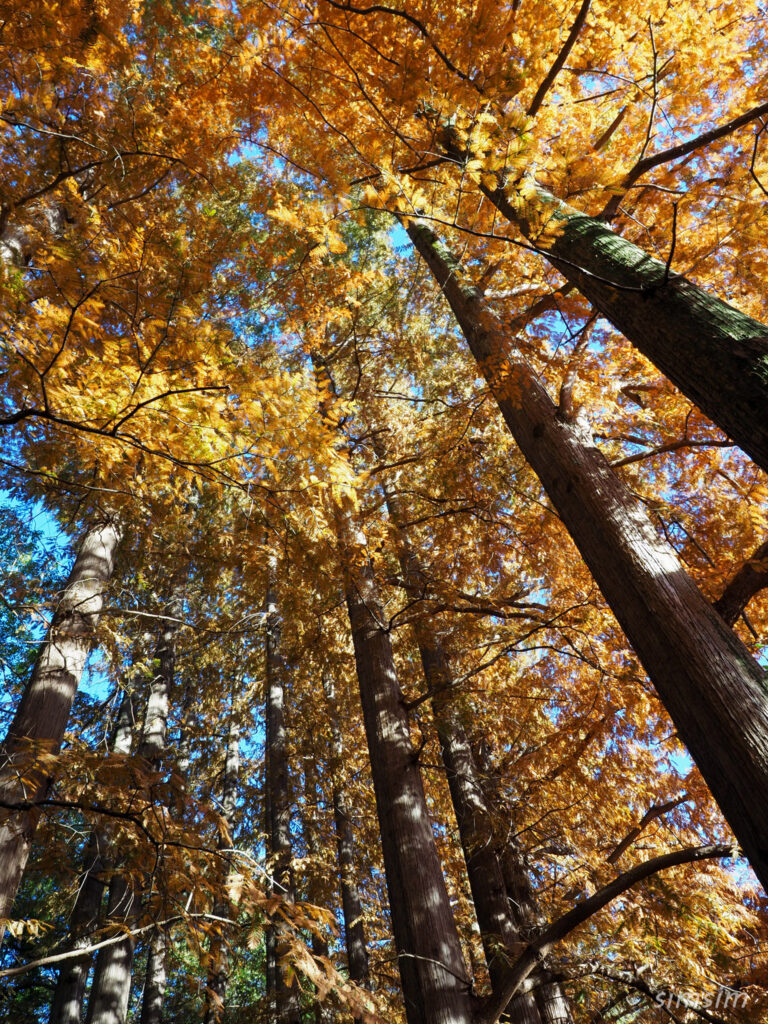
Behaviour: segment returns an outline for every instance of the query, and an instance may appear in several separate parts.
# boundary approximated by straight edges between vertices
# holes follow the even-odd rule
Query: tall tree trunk
[[[91,834],[85,856],[84,869],[70,921],[70,931],[72,935],[71,949],[90,946],[93,940],[92,934],[98,925],[105,884],[102,876],[107,866],[106,837],[95,829]],[[49,1024],[80,1024],[85,989],[92,962],[92,954],[86,954],[83,958],[65,962],[59,970],[49,1017]],[[132,707],[130,694],[126,690],[121,700],[114,735],[111,740],[110,749],[111,753],[124,754],[130,751],[133,720]]]
[[[88,1005],[87,1024],[125,1024],[129,1000],[134,941],[130,935],[120,942],[101,949],[97,956]],[[134,915],[135,895],[132,887],[123,875],[113,874],[110,881],[107,908],[107,918],[122,923],[131,923]],[[119,731],[113,748],[114,753],[125,756],[130,754],[133,734],[133,722],[128,703],[128,713],[124,715],[122,707]],[[104,860],[112,859],[108,851]]]
[[[304,759],[305,808],[303,826],[306,848],[310,865],[305,899],[311,904],[320,907],[325,900],[326,891],[321,875],[323,862],[323,845],[321,833],[317,769],[317,761],[314,751]],[[333,1011],[328,1001],[316,999],[314,1006],[314,1024],[330,1024],[333,1019]],[[324,935],[313,930],[311,937],[312,950],[315,955],[327,958],[329,953],[328,943]]]
[[[167,982],[167,969],[166,965],[168,938],[166,931],[162,928],[158,928],[152,935],[147,953],[147,960],[141,1010],[140,1024],[161,1024]]]
[[[45,797],[49,783],[48,772],[26,765],[35,750],[58,753],[72,705],[91,647],[102,609],[106,587],[113,571],[121,530],[114,521],[95,524],[85,535],[26,688],[2,748],[0,775],[0,805],[27,805],[23,811],[5,813],[0,828],[0,920],[9,918],[16,892],[25,868],[39,812],[35,805]]]
[[[216,935],[211,941],[210,961],[205,1001],[204,1024],[216,1024],[222,1017],[229,979],[229,962],[226,945],[222,936]],[[236,812],[237,789],[240,766],[239,729],[233,708],[230,714],[221,801],[221,815],[229,833],[233,829]],[[223,917],[229,910],[229,905],[223,897],[215,903],[213,910],[215,916]],[[221,835],[218,846],[220,850],[229,848],[229,841]],[[226,885],[228,873],[227,869],[221,880]]]
[[[270,558],[268,587],[265,601],[266,615],[266,708],[265,738],[267,785],[269,796],[269,850],[275,893],[292,903],[296,899],[292,868],[292,844],[290,831],[291,805],[287,737],[285,722],[285,667],[280,650],[281,627],[276,595],[276,558]],[[274,924],[269,927],[274,937],[274,964],[270,965],[274,983],[273,993],[276,1016],[276,1024],[299,1024],[300,1012],[297,987],[286,983],[285,971],[280,962],[282,950],[280,925]]]
[[[153,767],[157,766],[166,746],[170,691],[175,667],[175,635],[177,627],[174,621],[180,608],[180,594],[176,590],[163,608],[168,617],[164,620],[157,637],[145,714],[137,754]],[[122,941],[103,948],[98,953],[88,1008],[87,1024],[125,1024],[129,1004],[135,941],[131,935]],[[166,937],[159,929],[151,940],[148,964],[151,968],[151,976],[144,989],[145,1004],[142,1008],[142,1019],[145,1012],[151,1016],[142,1024],[154,1024],[162,1010],[166,977],[164,965]],[[123,874],[115,873],[110,883],[107,916],[120,925],[131,927],[140,911],[141,890]]]
[[[511,912],[519,939],[523,944],[531,940],[547,923],[540,909],[531,880],[531,873],[517,838],[509,832],[502,836],[495,834],[493,840],[496,854],[501,867],[504,885]],[[559,982],[550,981],[536,987],[533,992],[541,1019],[546,1024],[572,1024],[570,1005]],[[471,751],[479,785],[487,804],[500,810],[504,807],[497,783],[498,777],[484,753],[482,746],[472,746]]]
[[[520,920],[515,915],[505,880],[491,813],[474,754],[456,699],[453,671],[442,641],[428,621],[420,617],[413,625],[428,692],[432,694],[431,704],[467,871],[474,906],[493,989],[501,983],[509,962],[519,948],[521,936]],[[397,551],[406,589],[412,600],[422,598],[426,589],[426,576],[402,526],[404,516],[397,496],[385,482],[382,486],[390,519],[395,529]],[[515,995],[507,1011],[507,1019],[518,1024],[571,1024],[571,1016],[553,1018],[541,1009],[554,1007],[554,1000],[538,1001],[535,991]],[[568,1005],[562,997],[557,1011]],[[383,463],[383,452],[377,451],[377,456]]]
[[[154,765],[159,762],[167,743],[170,696],[175,676],[176,650],[176,641],[183,604],[182,587],[175,585],[163,610],[165,617],[158,636],[153,668],[154,674],[148,702],[139,754]],[[166,966],[168,939],[166,929],[158,928],[152,935],[147,955],[140,1024],[160,1024],[161,1020],[167,982],[167,970]],[[180,751],[180,761],[185,755]]]
[[[534,196],[528,196],[521,212],[510,200],[503,189],[480,186],[484,194],[546,257],[625,337],[768,473],[768,328],[675,273],[668,273],[666,265],[614,232],[604,222],[577,212],[537,185]]]
[[[348,608],[381,836],[391,915],[408,1024],[470,1024],[473,1010],[470,985],[434,839],[416,755],[411,742],[407,710],[398,683],[387,623],[374,575],[367,555],[365,538],[352,522],[351,512],[340,510],[337,518]]]
[[[561,416],[536,375],[512,346],[503,329],[474,288],[461,283],[459,264],[426,224],[412,222],[407,231],[441,287],[519,447],[537,475],[649,675],[661,699],[763,885],[768,887],[768,699],[763,671],[687,576],[671,547],[660,539],[643,509],[608,464],[585,429]]]
[[[339,869],[341,894],[349,977],[357,984],[366,988],[370,986],[369,965],[363,917],[362,903],[357,883],[353,831],[349,803],[340,774],[343,757],[343,743],[334,683],[329,671],[323,670],[322,682],[328,705],[331,733],[331,756],[330,765],[332,788],[332,797]]]

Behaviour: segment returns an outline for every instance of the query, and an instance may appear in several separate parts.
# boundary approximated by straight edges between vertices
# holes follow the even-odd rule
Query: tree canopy
[[[407,1024],[591,1024],[603,1021],[758,1024],[768,1008],[765,887],[768,883],[768,345],[766,15],[762,2],[565,0],[229,3],[224,0],[14,0],[4,5],[0,41],[1,546],[0,663],[4,741],[0,758],[0,1020],[57,1024],[385,1021]]]

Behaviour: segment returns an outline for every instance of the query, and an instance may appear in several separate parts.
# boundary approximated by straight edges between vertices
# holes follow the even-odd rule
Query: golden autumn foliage
[[[452,273],[468,293],[483,297],[503,333],[503,359],[524,357],[559,410],[605,458],[710,603],[737,582],[733,630],[763,666],[768,625],[768,483],[762,470],[587,299],[550,255],[564,231],[565,203],[755,320],[766,323],[766,20],[761,5],[689,0],[476,3],[224,2],[217,0],[0,4],[1,504],[8,589],[0,609],[3,711],[11,723],[46,625],[57,615],[67,570],[48,565],[51,534],[73,547],[96,521],[120,522],[122,546],[91,642],[95,652],[60,743],[32,744],[12,762],[21,789],[47,778],[31,855],[0,958],[0,1019],[57,1023],[50,990],[71,944],[134,940],[132,1003],[115,1024],[139,1018],[154,935],[165,934],[164,1021],[428,1021],[406,1008],[382,832],[388,827],[359,696],[359,646],[349,627],[350,588],[370,578],[379,596],[376,626],[391,642],[404,719],[480,1024],[493,993],[489,949],[514,968],[551,926],[641,863],[674,851],[734,841],[722,814],[563,522],[506,426],[433,276],[408,239],[412,225],[431,225],[457,254]],[[765,898],[744,857],[717,854],[656,873],[623,891],[541,955],[529,988],[559,981],[573,1021],[761,1022],[768,1007]],[[439,730],[446,705],[462,724],[481,780],[494,856],[512,858],[536,909],[511,946],[482,932]],[[129,915],[105,907],[79,939],[72,914],[95,840],[110,852],[99,868],[104,889],[118,879],[136,896]],[[371,976],[353,977],[340,886],[351,872],[359,897]],[[425,631],[450,663],[451,684],[433,691],[422,666]],[[143,748],[160,677],[166,685],[161,749]],[[113,750],[124,695],[134,716],[126,753]],[[280,795],[281,756],[287,801],[281,841],[270,816]],[[340,864],[344,820],[354,837],[350,868]],[[278,672],[280,719],[270,719],[271,672]]]

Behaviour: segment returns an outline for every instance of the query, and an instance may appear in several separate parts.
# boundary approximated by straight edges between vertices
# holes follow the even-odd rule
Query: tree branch
[[[768,540],[756,549],[752,555],[742,566],[728,584],[719,599],[713,603],[713,607],[729,625],[733,626],[752,598],[759,592],[768,587]]]
[[[614,864],[652,821],[662,816],[688,800],[687,793],[676,799],[662,804],[654,805],[648,810],[640,821],[614,849],[606,859],[608,863]]]
[[[592,896],[579,903],[549,926],[529,945],[515,963],[510,966],[504,979],[484,1005],[477,1017],[477,1024],[496,1024],[521,985],[536,966],[550,951],[554,944],[560,941],[613,900],[639,882],[667,868],[701,860],[734,856],[735,848],[729,844],[721,844],[682,849],[650,859],[625,872]]]
[[[526,112],[528,116],[533,117],[539,110],[545,98],[557,75],[565,63],[574,45],[583,26],[591,4],[591,0],[582,0],[582,4],[568,36],[545,78],[542,82]]]

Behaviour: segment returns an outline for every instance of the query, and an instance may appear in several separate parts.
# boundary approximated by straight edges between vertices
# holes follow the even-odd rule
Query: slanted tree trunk
[[[362,903],[357,883],[357,870],[354,854],[354,838],[349,803],[340,774],[344,755],[341,729],[333,679],[329,671],[323,670],[322,681],[328,707],[331,732],[331,754],[330,765],[333,807],[338,859],[342,905],[349,977],[357,984],[366,988],[370,986],[368,954],[364,927]]]
[[[268,847],[275,893],[290,902],[295,902],[295,889],[292,868],[292,844],[290,831],[291,805],[287,736],[285,721],[285,667],[280,650],[281,626],[276,594],[276,558],[270,560],[268,588],[265,601],[266,619],[266,713],[265,734],[266,785],[269,795]],[[268,1002],[274,1002],[275,1024],[299,1024],[300,1016],[297,986],[287,984],[284,968],[280,962],[282,951],[281,926],[273,923],[268,930],[272,935],[272,944],[267,954],[272,956],[272,963],[268,963]]]
[[[229,961],[226,942],[220,934],[211,939],[210,962],[205,1001],[204,1024],[216,1024],[222,1017],[229,979]],[[232,709],[227,736],[227,745],[221,799],[221,815],[228,832],[232,832],[234,825],[236,813],[237,790],[240,766],[239,727]],[[228,913],[230,907],[223,897],[214,904],[213,912],[215,916],[222,917]],[[231,847],[227,837],[221,836],[218,843],[220,851]],[[228,873],[225,868],[225,874],[221,881],[226,884]]]
[[[351,511],[339,510],[337,518],[346,594],[381,836],[391,916],[408,1024],[470,1024],[473,1009],[469,981],[437,851],[417,760],[410,738],[407,710],[398,683],[387,620],[366,550],[365,539],[353,522]]]
[[[444,645],[428,620],[419,617],[413,625],[428,692],[432,694],[431,704],[467,871],[472,897],[492,986],[495,990],[503,979],[509,962],[520,948],[521,925],[506,885],[491,813],[482,784],[473,750],[458,705],[453,673]],[[382,486],[390,519],[395,529],[397,550],[405,586],[410,598],[417,600],[426,592],[426,576],[402,526],[405,519],[397,495],[385,482]],[[555,1009],[555,999],[538,1000],[538,994],[532,991],[515,995],[507,1010],[507,1018],[515,1024],[571,1024],[571,1015],[552,1017],[543,1010]],[[559,989],[558,1013],[567,1003]],[[377,457],[383,462],[383,452],[377,450]],[[528,895],[532,899],[533,893],[529,883]]]
[[[461,267],[429,227],[413,222],[407,231],[442,289],[518,445],[535,472],[648,673],[662,701],[763,885],[768,887],[768,701],[764,673],[741,642],[711,607],[685,572],[671,547],[659,537],[645,512],[595,446],[587,430],[560,414],[531,368],[511,346],[511,340],[476,291],[460,281]]]
[[[665,264],[614,232],[604,222],[577,212],[537,185],[534,196],[528,196],[521,213],[501,188],[480,187],[485,195],[534,244],[541,247],[543,256],[574,286],[643,354],[763,469],[768,472],[768,328],[675,273],[668,273]]]
[[[112,520],[95,524],[85,535],[19,706],[7,733],[0,758],[0,921],[8,918],[29,854],[32,838],[39,816],[37,805],[45,796],[49,783],[48,773],[27,764],[34,751],[58,752],[75,695],[91,648],[103,605],[105,591],[113,570],[122,529]],[[8,812],[7,807],[23,804],[24,810]]]
[[[175,662],[174,640],[177,627],[174,621],[180,608],[180,595],[175,592],[164,607],[169,619],[164,620],[157,636],[152,676],[149,687],[143,724],[137,754],[153,767],[157,766],[166,746],[170,690],[172,686]],[[129,1004],[135,941],[131,935],[123,940],[101,949],[98,953],[88,1007],[87,1024],[125,1024]],[[166,979],[164,963],[166,938],[161,929],[153,933],[147,966],[152,970],[144,991],[145,1004],[141,1009],[151,1016],[143,1024],[155,1024],[154,1013],[161,1013]],[[123,873],[115,873],[110,883],[107,916],[118,924],[131,927],[139,913],[142,893]]]
[[[86,852],[83,872],[70,922],[73,949],[89,947],[93,941],[93,933],[99,922],[105,883],[102,876],[107,866],[106,837],[97,830],[93,830]],[[80,1024],[85,989],[92,962],[92,954],[85,954],[83,958],[65,962],[59,970],[49,1017],[49,1024]],[[120,754],[130,752],[133,719],[130,693],[125,691],[121,700],[115,731],[110,744],[110,752]]]

